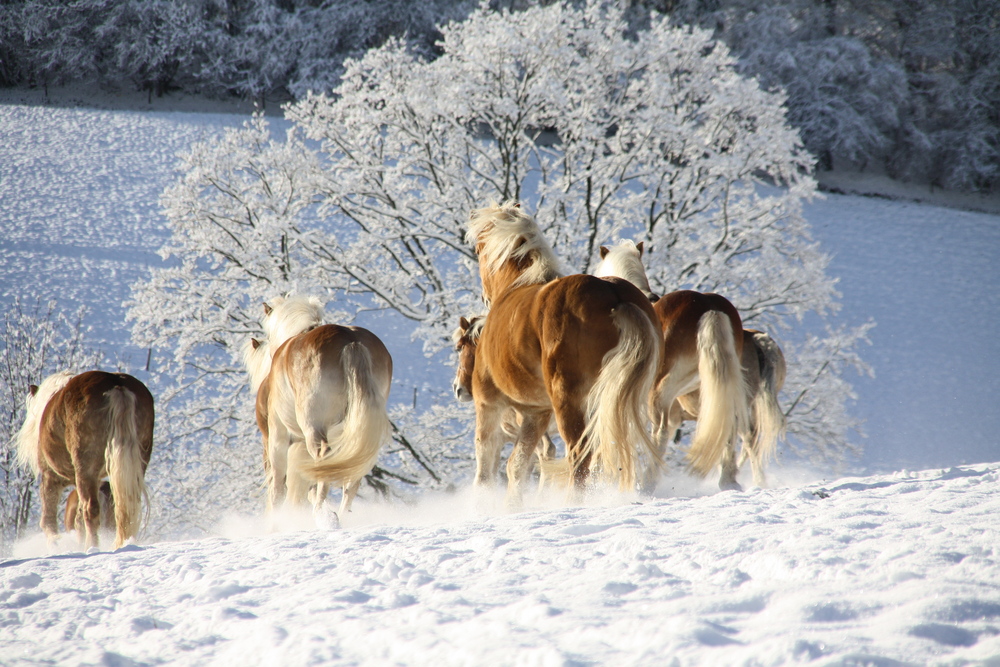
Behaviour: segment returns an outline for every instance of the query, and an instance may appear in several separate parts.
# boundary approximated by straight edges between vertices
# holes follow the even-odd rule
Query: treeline
[[[891,176],[959,190],[986,191],[1000,187],[1000,0],[631,0],[632,24],[640,30],[649,12],[667,13],[675,23],[701,25],[725,41],[740,60],[740,69],[768,88],[782,88],[788,96],[789,119],[824,169],[840,165],[883,168]],[[46,86],[78,81],[131,86],[157,96],[174,89],[221,96],[232,95],[260,100],[301,98],[307,91],[331,90],[338,82],[344,60],[394,37],[404,39],[421,54],[434,58],[438,24],[467,15],[476,0],[40,0],[0,0],[0,86]],[[518,10],[535,3],[529,0],[493,0],[495,9]]]
[[[310,90],[329,90],[338,83],[344,59],[358,56],[392,36],[404,38],[418,51],[432,56],[439,23],[466,15],[472,3],[454,0],[205,0],[0,0],[0,86],[46,86],[85,81],[106,85],[129,85],[157,96],[176,89],[216,96],[233,95],[257,100],[298,98]]]
[[[674,21],[702,25],[724,39],[739,59],[741,69],[768,87],[781,87],[788,93],[789,122],[798,127],[806,145],[826,169],[841,161],[860,167],[880,165],[893,177],[967,191],[986,191],[1000,187],[1000,0],[699,0],[645,0],[654,10],[669,12]]]

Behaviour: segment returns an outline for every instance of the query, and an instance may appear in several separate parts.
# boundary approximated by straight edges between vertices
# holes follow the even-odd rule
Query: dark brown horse
[[[99,491],[102,478],[108,477],[115,502],[116,550],[137,534],[140,526],[142,501],[145,491],[144,475],[151,455],[154,423],[154,400],[144,384],[128,374],[90,371],[77,375],[58,373],[49,377],[38,387],[32,386],[27,403],[26,419],[18,435],[18,460],[36,473],[41,481],[41,526],[51,543],[58,535],[57,513],[61,492],[66,486],[76,485],[84,530],[78,533],[87,548],[97,547],[101,513]]]
[[[735,445],[737,435],[748,431],[750,423],[747,386],[741,363],[744,342],[742,321],[736,308],[729,300],[719,294],[682,290],[660,297],[653,306],[661,324],[665,347],[654,403],[654,420],[661,457],[680,424],[680,412],[672,407],[678,398],[697,390],[700,396],[696,429],[687,456],[691,471],[703,478],[719,464],[722,468],[719,485],[722,489],[739,488],[736,478],[738,470]],[[626,277],[649,293],[649,286],[641,259],[642,247],[625,241],[615,248],[601,248],[602,260],[595,271],[601,275]]]
[[[580,486],[588,478],[592,465],[624,489],[634,488],[636,451],[656,452],[647,432],[647,399],[659,366],[662,344],[649,300],[628,281],[581,275],[561,276],[554,255],[533,219],[513,202],[473,211],[466,236],[478,255],[484,301],[492,307],[479,339],[472,384],[476,418],[477,485],[495,484],[500,450],[504,442],[503,422],[509,409],[516,411],[520,429],[507,468],[509,505],[518,506],[538,443],[553,416],[568,451],[561,469]]]

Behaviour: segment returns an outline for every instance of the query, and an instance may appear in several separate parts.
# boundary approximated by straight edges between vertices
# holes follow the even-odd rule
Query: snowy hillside
[[[582,665],[586,664],[769,665],[816,663],[825,665],[994,664],[1000,657],[1000,525],[1000,464],[829,481],[825,485],[719,493],[707,497],[596,501],[584,507],[551,507],[510,515],[482,515],[469,492],[427,499],[418,507],[360,506],[341,531],[266,533],[252,522],[233,523],[226,538],[126,547],[123,551],[12,560],[0,565],[0,662],[6,665],[41,664],[438,664]]]

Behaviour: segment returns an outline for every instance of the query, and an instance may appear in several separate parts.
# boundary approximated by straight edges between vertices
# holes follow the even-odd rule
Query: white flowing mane
[[[38,458],[38,452],[40,421],[45,408],[54,394],[65,386],[75,374],[68,371],[61,371],[48,376],[39,386],[34,395],[29,395],[26,401],[26,409],[25,420],[16,437],[17,455],[17,461],[22,466],[31,469],[36,476],[40,473]]]
[[[272,354],[285,342],[289,339],[323,324],[323,307],[318,298],[306,296],[279,296],[264,305],[269,309],[262,321],[262,327],[267,338],[263,341],[248,340],[243,347],[242,354],[243,361],[250,377],[252,387],[255,393],[270,371]]]
[[[531,263],[510,286],[514,287],[548,282],[562,275],[557,258],[532,217],[523,211],[516,202],[509,201],[502,204],[493,203],[487,207],[473,211],[470,217],[466,238],[469,243],[481,246],[478,252],[480,265],[487,275],[496,273],[506,261],[532,256]]]
[[[624,238],[617,245],[607,249],[607,253],[597,266],[593,275],[597,277],[618,277],[630,282],[648,295],[652,294],[645,269],[641,260],[641,252],[633,241]]]
[[[270,372],[271,362],[270,345],[265,341],[261,342],[257,340],[257,347],[254,346],[255,339],[251,339],[246,342],[242,350],[243,362],[249,374],[252,388],[255,393],[259,390],[260,385]]]
[[[271,308],[261,323],[267,338],[267,344],[272,352],[277,350],[285,341],[294,336],[312,329],[322,324],[324,315],[322,304],[317,297],[305,296],[290,296],[273,298],[269,304]]]

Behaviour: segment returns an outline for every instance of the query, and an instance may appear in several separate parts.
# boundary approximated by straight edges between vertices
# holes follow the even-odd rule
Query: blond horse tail
[[[146,495],[142,449],[138,432],[137,399],[133,392],[123,387],[117,387],[105,393],[108,403],[109,435],[106,456],[107,467],[114,505],[116,528],[115,549],[122,547],[126,541],[138,535],[142,516],[142,498]]]
[[[749,420],[748,392],[739,356],[736,351],[731,322],[724,312],[713,310],[705,313],[699,320],[697,343],[699,355],[700,406],[694,435],[687,456],[692,471],[703,478],[719,464],[737,433],[746,432]]]
[[[752,338],[761,357],[760,384],[755,389],[752,406],[753,427],[750,454],[755,464],[755,470],[760,469],[775,453],[778,440],[784,435],[786,423],[785,416],[778,402],[778,394],[783,386],[786,373],[786,362],[781,349],[771,337],[764,333],[756,333]]]
[[[637,305],[626,302],[617,307],[611,316],[619,332],[619,343],[604,356],[600,373],[588,396],[588,422],[584,432],[585,453],[592,453],[595,464],[599,465],[605,477],[617,480],[622,490],[629,490],[635,487],[636,459],[637,450],[640,446],[659,464],[659,454],[647,429],[648,419],[647,408],[650,394],[660,362],[662,337],[652,321]],[[550,471],[561,477],[556,467]]]
[[[347,385],[348,402],[345,416],[339,427],[339,433],[329,441],[332,454],[318,461],[302,463],[300,473],[312,481],[336,482],[349,485],[367,475],[374,466],[383,442],[388,438],[391,428],[386,409],[386,400],[376,383],[373,361],[369,349],[358,341],[343,347],[341,362]]]

